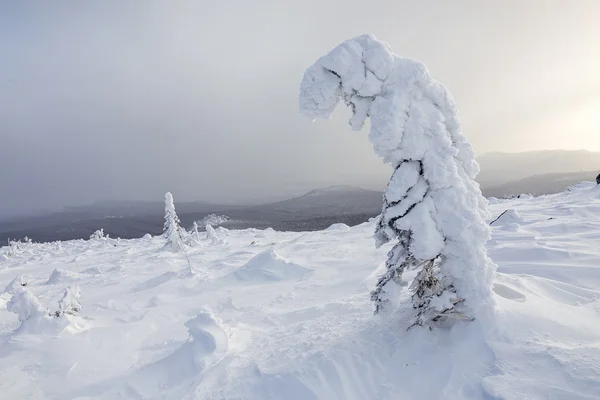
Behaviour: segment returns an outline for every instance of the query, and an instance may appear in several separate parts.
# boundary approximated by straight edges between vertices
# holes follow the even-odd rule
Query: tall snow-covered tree
[[[388,254],[387,271],[380,279],[371,294],[376,313],[389,308],[396,290],[393,286],[407,284],[401,279],[406,269],[417,269],[417,275],[412,284],[412,305],[416,310],[414,324],[431,326],[434,322],[448,321],[452,318],[474,318],[492,303],[491,290],[495,267],[486,254],[485,243],[489,237],[489,228],[485,222],[487,203],[474,179],[479,171],[471,146],[462,133],[455,103],[446,87],[432,79],[426,67],[421,63],[393,54],[389,46],[370,35],[363,35],[346,41],[336,47],[306,70],[300,87],[299,104],[302,114],[312,119],[329,118],[341,98],[353,111],[349,122],[353,130],[361,130],[368,117],[371,123],[369,138],[377,155],[392,166],[393,172],[384,194],[382,212],[375,231],[376,247],[395,240]]]
[[[180,221],[176,213],[172,194],[168,191],[165,195],[165,220],[163,234],[167,241],[165,247],[167,247],[172,251],[180,251],[183,247],[183,243],[181,235]]]

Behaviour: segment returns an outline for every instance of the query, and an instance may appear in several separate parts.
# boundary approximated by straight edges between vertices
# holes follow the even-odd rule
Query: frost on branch
[[[378,247],[391,241],[396,242],[388,255],[386,275],[381,276],[372,295],[376,314],[390,306],[391,285],[405,285],[401,277],[406,269],[416,269],[418,273],[411,286],[413,307],[416,311],[414,325],[429,325],[434,322],[443,322],[451,317],[470,318],[477,316],[491,301],[491,289],[495,266],[487,256],[484,246],[489,237],[489,228],[485,222],[487,204],[474,180],[479,170],[472,148],[462,133],[455,104],[448,90],[441,84],[432,79],[424,64],[392,54],[389,46],[370,35],[363,35],[344,42],[316,61],[305,73],[300,87],[299,104],[301,113],[310,118],[329,118],[341,98],[352,111],[350,123],[353,130],[361,130],[367,118],[371,120],[369,138],[377,155],[394,168],[384,195],[382,213],[377,224],[375,239]]]

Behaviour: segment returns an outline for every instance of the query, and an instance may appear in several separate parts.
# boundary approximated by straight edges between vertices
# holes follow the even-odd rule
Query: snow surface
[[[289,399],[293,400],[434,399],[598,399],[600,382],[600,187],[586,182],[560,194],[499,201],[490,206],[490,221],[506,210],[515,210],[507,223],[493,224],[488,253],[499,269],[494,282],[494,324],[458,323],[450,330],[406,329],[411,308],[386,317],[373,316],[369,293],[384,268],[388,245],[376,250],[373,245],[374,221],[350,228],[339,226],[320,232],[288,232],[217,229],[218,243],[202,235],[197,245],[186,249],[195,274],[190,275],[185,254],[163,250],[166,238],[114,239],[24,245],[16,254],[0,261],[0,287],[12,292],[0,294],[0,397],[8,399]],[[45,312],[58,310],[67,286],[80,287],[82,309],[76,315],[50,319]],[[399,302],[410,307],[409,293],[402,289]]]

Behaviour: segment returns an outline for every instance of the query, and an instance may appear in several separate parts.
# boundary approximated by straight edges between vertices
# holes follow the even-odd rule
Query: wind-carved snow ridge
[[[376,154],[395,168],[384,194],[383,210],[375,234],[377,247],[392,240],[398,241],[388,255],[387,273],[382,276],[372,294],[376,313],[389,306],[389,285],[402,284],[402,274],[407,268],[420,270],[413,284],[413,307],[417,310],[416,325],[445,321],[451,317],[468,318],[483,315],[492,303],[492,283],[496,267],[486,254],[484,245],[491,235],[486,222],[487,203],[474,179],[479,171],[471,146],[461,131],[457,110],[449,91],[441,84],[433,80],[423,64],[394,54],[389,46],[370,35],[363,35],[344,42],[316,61],[305,73],[300,87],[299,104],[301,113],[310,118],[329,118],[341,98],[354,112],[349,122],[353,130],[361,130],[367,117],[371,119],[370,139]]]

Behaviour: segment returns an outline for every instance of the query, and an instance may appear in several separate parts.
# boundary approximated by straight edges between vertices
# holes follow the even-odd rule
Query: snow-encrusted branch
[[[372,294],[376,314],[389,304],[387,287],[392,282],[403,285],[402,274],[408,267],[421,269],[412,285],[413,307],[417,309],[416,325],[464,314],[475,316],[478,308],[490,303],[492,282],[495,267],[486,254],[484,246],[489,237],[489,228],[485,222],[487,204],[474,180],[479,170],[472,148],[462,133],[455,104],[448,90],[441,84],[432,79],[424,64],[394,55],[389,46],[369,34],[344,41],[306,70],[300,88],[299,104],[301,113],[310,118],[329,118],[341,98],[353,113],[349,122],[353,130],[360,130],[368,117],[371,121],[370,140],[377,155],[395,168],[384,195],[382,212],[375,233],[376,245],[380,246],[392,240],[398,241],[388,254],[387,273],[382,276]]]

